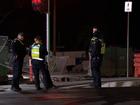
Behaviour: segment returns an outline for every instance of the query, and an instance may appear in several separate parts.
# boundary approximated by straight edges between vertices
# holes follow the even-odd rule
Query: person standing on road
[[[47,50],[46,48],[43,44],[40,36],[36,36],[34,39],[34,43],[32,45],[30,50],[29,55],[31,59],[32,66],[35,79],[35,86],[37,90],[41,90],[42,88],[40,86],[39,72],[41,71],[43,76],[43,83],[46,89],[49,89],[54,87],[53,82],[52,82],[48,68],[47,62],[45,61],[45,57],[48,53],[47,54]]]
[[[22,70],[24,58],[26,54],[26,48],[23,42],[24,38],[24,33],[20,33],[16,36],[18,37],[13,41],[12,46],[13,61],[13,73],[12,84],[11,89],[14,91],[21,91],[21,88],[19,87],[19,83],[22,76]]]
[[[93,30],[92,37],[90,41],[89,51],[90,59],[91,67],[91,71],[93,79],[93,84],[95,88],[101,88],[101,69],[100,71],[102,61],[103,59],[103,55],[105,51],[105,45],[103,41],[102,35],[99,31],[97,27],[93,27]]]

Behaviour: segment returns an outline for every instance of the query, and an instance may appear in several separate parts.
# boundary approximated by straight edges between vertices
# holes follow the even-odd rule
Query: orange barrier
[[[135,58],[140,58],[140,53],[137,53],[135,54],[134,55]]]
[[[135,69],[134,74],[135,77],[140,77],[140,53],[136,53],[135,55],[134,53],[134,65]]]
[[[134,62],[139,63],[140,63],[140,58],[136,58],[135,57]]]
[[[32,83],[33,80],[33,73],[32,68],[31,59],[29,59],[29,78]]]

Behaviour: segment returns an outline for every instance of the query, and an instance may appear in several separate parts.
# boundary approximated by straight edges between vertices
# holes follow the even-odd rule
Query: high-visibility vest
[[[99,40],[101,43],[101,52],[99,53],[104,54],[105,52],[105,46],[106,48],[105,44],[102,39],[99,39]],[[91,40],[93,44],[97,43],[94,41],[98,39],[97,37],[93,37]]]
[[[95,37],[92,37],[91,41],[93,45],[94,44],[97,43],[94,41],[98,38]]]
[[[40,50],[40,44],[34,45],[33,43],[32,47],[31,52],[32,59],[40,60],[44,60],[41,58],[40,57],[40,53],[39,48]]]
[[[102,42],[101,53],[101,54],[105,54],[105,47],[106,47],[104,42]]]

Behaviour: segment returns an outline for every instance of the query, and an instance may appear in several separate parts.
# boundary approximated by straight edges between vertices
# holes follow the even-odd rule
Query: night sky
[[[126,31],[127,13],[124,12],[124,1],[126,0],[56,0],[56,46],[57,50],[86,50],[88,46],[92,26],[97,25],[101,28],[100,29],[104,36],[107,46],[113,46],[126,47]],[[44,13],[40,13],[36,11],[33,11],[31,7],[31,2],[28,1],[30,0],[23,0],[22,4],[16,0],[2,0],[0,4],[0,34],[10,35],[8,36],[12,38],[14,38],[17,32],[23,31],[27,33],[27,37],[33,38],[31,37],[35,35],[39,34],[45,37],[45,15]],[[130,45],[134,48],[140,48],[140,45],[138,45],[138,36],[139,32],[136,29],[136,23],[138,23],[138,20],[136,18],[136,1],[134,1],[133,4],[133,11],[130,15]],[[53,18],[53,2],[51,2],[51,18]],[[53,27],[53,19],[51,19],[51,28]],[[52,37],[53,35],[53,29],[51,29],[51,35]],[[53,37],[50,38],[53,39]]]
[[[127,13],[124,13],[124,0],[99,0],[76,0],[75,5],[73,5],[73,2],[67,2],[68,1],[62,0],[66,2],[64,2],[61,7],[59,7],[60,12],[58,12],[58,25],[61,24],[63,25],[60,27],[58,27],[60,36],[62,40],[64,36],[66,40],[65,40],[64,44],[65,43],[69,42],[70,43],[66,45],[69,47],[71,46],[71,40],[68,40],[73,38],[73,42],[77,42],[76,46],[74,44],[74,47],[77,47],[78,46],[80,48],[82,46],[86,47],[87,46],[87,42],[91,36],[90,35],[91,30],[92,26],[97,25],[101,28],[100,29],[104,35],[106,42],[108,46],[113,46],[126,47],[126,29]],[[133,13],[130,14],[130,45],[134,47],[136,47],[136,38],[135,38],[138,33],[136,33],[136,4],[134,1],[133,6]],[[77,36],[76,38],[74,37]],[[135,39],[135,43],[134,41]]]

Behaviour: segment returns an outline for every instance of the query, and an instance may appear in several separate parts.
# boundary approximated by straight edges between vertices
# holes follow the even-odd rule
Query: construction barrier
[[[134,65],[135,69],[134,74],[135,77],[140,77],[140,53],[136,53],[135,55],[134,53]]]
[[[126,48],[114,47],[108,47],[107,46],[106,51],[104,55],[102,64],[101,69],[101,73],[102,77],[125,77],[127,73],[127,56],[126,52],[127,50]],[[131,47],[129,50],[129,76],[134,76],[133,61],[134,52],[133,51]]]
[[[8,48],[7,44],[8,40],[8,36],[0,36],[0,83],[3,82],[7,82],[8,80],[8,76],[7,76],[9,69],[9,65],[8,64],[10,63],[7,62],[9,58],[8,53]]]

